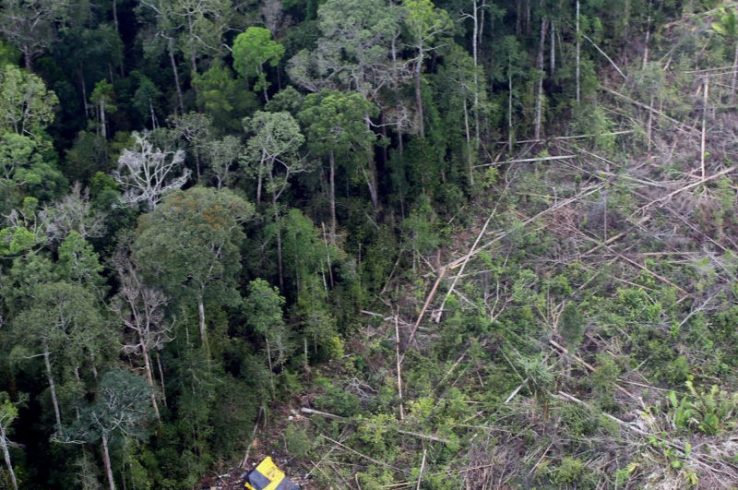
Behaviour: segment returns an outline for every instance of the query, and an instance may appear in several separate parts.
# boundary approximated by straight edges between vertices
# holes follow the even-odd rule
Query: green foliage
[[[72,182],[89,183],[96,173],[111,170],[109,159],[108,147],[104,138],[92,132],[85,131],[81,131],[77,136],[72,147],[67,150],[63,164],[62,169],[66,177]]]
[[[562,487],[572,486],[578,488],[588,488],[586,482],[585,463],[578,459],[571,457],[565,457],[554,471],[553,480],[556,484]]]
[[[575,488],[714,485],[713,464],[727,481],[733,470],[729,441],[736,429],[735,373],[738,362],[735,180],[729,171],[734,78],[729,67],[736,61],[736,10],[716,0],[534,2],[438,0],[189,0],[103,1],[6,0],[0,9],[0,346],[0,436],[12,441],[9,456],[23,487],[185,489],[209,482],[213,472],[232,474],[257,424],[258,453],[288,456],[288,474],[312,473],[308,486],[377,489],[401,485],[439,490],[450,487]],[[148,209],[122,205],[131,181],[116,182],[111,170],[145,129],[154,155],[176,156],[177,169],[195,178]],[[689,128],[706,114],[705,182],[695,161],[700,132]],[[344,418],[302,414],[286,422],[284,415],[307,405]],[[530,141],[540,105],[547,139]],[[4,453],[0,487],[13,487]],[[159,178],[142,172],[134,177],[143,188]],[[700,106],[706,79],[711,83],[707,107]],[[128,292],[134,304],[115,309]],[[664,391],[688,383],[686,393]],[[722,386],[699,390],[692,383]]]
[[[239,225],[253,215],[253,206],[229,190],[216,190],[211,188],[195,187],[185,191],[178,191],[168,195],[156,210],[141,217],[137,231],[137,237],[133,247],[134,257],[143,269],[144,274],[174,297],[181,297],[188,294],[197,296],[212,295],[227,300],[227,294],[232,295],[232,290],[238,271],[239,247],[245,237]],[[196,262],[190,259],[197,256]]]
[[[417,204],[409,216],[403,223],[404,237],[408,248],[419,254],[423,255],[429,253],[438,247],[440,243],[440,237],[438,236],[435,213],[431,205],[430,199],[426,195],[421,195]]]
[[[445,10],[436,8],[431,0],[403,0],[402,4],[405,10],[406,14],[404,21],[410,35],[420,50],[425,49],[426,44],[429,49],[443,31],[451,30],[452,20]]]
[[[201,74],[196,74],[193,78],[192,84],[195,89],[198,106],[203,109],[205,113],[212,117],[215,127],[225,131],[239,131],[241,127],[241,120],[256,109],[258,103],[254,94],[243,89],[242,82],[234,78],[232,71],[227,67],[219,63],[215,63],[209,69]]]
[[[269,87],[265,71],[265,66],[276,67],[285,53],[285,49],[283,45],[273,40],[271,32],[263,27],[250,27],[236,37],[233,46],[233,60],[234,69],[245,79],[255,79],[253,90],[257,92],[262,91],[266,93]]]
[[[316,385],[322,388],[324,392],[315,399],[316,406],[322,410],[338,415],[349,417],[359,414],[360,402],[356,395],[343,389],[327,378],[321,378],[315,380]]]
[[[54,92],[48,90],[43,81],[37,76],[12,65],[6,64],[0,68],[0,112],[0,130],[4,132],[11,131],[21,135],[36,135],[54,120],[54,108],[59,102]]]
[[[0,189],[3,193],[0,197],[0,208],[9,212],[12,207],[20,205],[25,195],[29,195],[43,201],[56,196],[66,183],[63,177],[52,161],[48,159],[49,144],[28,136],[9,132],[5,132],[0,135]]]
[[[350,158],[352,153],[357,153],[359,157],[366,156],[372,145],[376,140],[376,135],[367,127],[365,117],[377,114],[377,108],[358,93],[331,91],[324,91],[317,94],[311,94],[306,97],[302,110],[299,114],[299,118],[304,126],[309,144],[317,154],[324,155],[333,152],[345,158]]]
[[[559,330],[567,345],[571,348],[576,349],[581,342],[583,338],[585,324],[584,319],[580,311],[580,306],[571,302],[566,304],[559,320]]]
[[[39,244],[39,238],[36,234],[24,227],[12,227],[0,230],[0,255],[16,255],[31,249],[35,246]]]
[[[293,423],[288,425],[285,431],[285,440],[286,448],[290,455],[299,458],[303,458],[307,457],[311,450],[313,445],[311,438],[306,429],[296,424]]]
[[[733,41],[738,40],[738,12],[734,9],[727,7],[723,7],[719,13],[718,20],[711,25],[712,29],[718,34]]]
[[[669,401],[673,423],[676,428],[684,430],[692,430],[701,432],[707,435],[716,435],[724,431],[734,430],[738,423],[738,394],[731,394],[714,385],[707,391],[697,391],[691,380],[685,383],[688,393],[679,399],[674,391],[669,392]]]
[[[101,274],[102,268],[97,255],[90,244],[76,231],[71,231],[61,244],[58,251],[59,256],[58,265],[60,272],[60,276],[65,280],[77,283],[89,288],[101,288],[103,281]]]

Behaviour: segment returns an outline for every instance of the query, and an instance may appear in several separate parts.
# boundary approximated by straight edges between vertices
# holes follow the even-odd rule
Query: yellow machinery
[[[248,490],[299,490],[299,486],[287,478],[282,470],[279,469],[273,461],[271,457],[267,457],[255,468],[246,474],[244,488]]]

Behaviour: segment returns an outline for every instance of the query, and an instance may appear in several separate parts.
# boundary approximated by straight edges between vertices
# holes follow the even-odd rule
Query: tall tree
[[[278,266],[280,287],[283,287],[283,265],[280,217],[280,213],[278,201],[288,185],[291,176],[305,169],[304,160],[299,157],[298,152],[304,141],[299,125],[289,112],[265,112],[259,111],[252,118],[245,121],[245,128],[253,134],[248,143],[246,157],[256,169],[257,181],[257,204],[261,202],[262,180],[267,178],[267,189],[271,195],[272,213],[273,219],[277,229]]]
[[[227,135],[220,139],[215,139],[207,141],[202,149],[203,155],[209,167],[210,173],[215,179],[215,184],[218,189],[225,187],[231,183],[233,171],[238,167],[239,159],[243,153],[244,148],[239,138],[231,135]]]
[[[58,27],[64,25],[68,20],[69,0],[3,0],[0,4],[0,33],[17,47],[23,55],[25,68],[33,70],[33,61],[48,48],[56,38]]]
[[[318,17],[321,36],[314,51],[303,50],[290,60],[288,71],[292,80],[311,91],[325,89],[352,90],[360,93],[370,100],[377,102],[381,89],[395,82],[405,74],[401,63],[397,62],[397,50],[396,41],[400,34],[400,20],[402,11],[383,0],[328,0],[319,7]]]
[[[54,110],[59,101],[54,92],[48,90],[42,79],[35,75],[9,64],[0,67],[0,130],[13,132],[24,135],[33,135],[44,129],[54,118]]]
[[[119,251],[114,258],[115,266],[121,283],[119,291],[112,301],[110,307],[120,320],[125,328],[123,349],[124,353],[139,356],[143,362],[146,381],[150,388],[152,408],[157,419],[161,419],[157,398],[157,391],[154,380],[154,371],[151,353],[160,350],[173,339],[170,335],[173,324],[165,319],[165,309],[169,301],[167,297],[160,291],[144,284],[139,273],[125,252]],[[162,393],[166,392],[163,383],[160,388]]]
[[[424,114],[422,97],[421,76],[425,61],[429,53],[436,49],[442,36],[450,30],[453,24],[449,15],[445,10],[436,8],[431,0],[403,0],[402,4],[405,10],[404,23],[409,35],[408,43],[411,48],[415,50],[416,54],[414,61],[415,99],[416,104],[418,129],[421,137],[425,136]]]
[[[280,366],[286,362],[288,347],[288,333],[283,317],[283,310],[286,300],[279,294],[278,290],[262,279],[256,279],[249,284],[249,295],[244,301],[245,310],[249,327],[265,339],[267,354],[267,359],[270,371],[270,380],[273,397],[275,393],[275,387],[273,378],[274,364]]]
[[[96,115],[98,122],[98,130],[102,138],[107,138],[108,132],[108,126],[106,117],[108,113],[117,111],[117,109],[114,103],[115,96],[113,90],[113,86],[105,80],[101,80],[96,84],[91,96],[90,100],[96,107]]]
[[[99,257],[90,243],[85,240],[77,231],[71,231],[61,243],[58,250],[58,255],[59,259],[57,265],[61,278],[72,283],[78,284],[92,291],[95,291],[101,294],[104,280],[101,274],[103,268],[99,261]]]
[[[18,315],[14,321],[15,330],[19,339],[16,355],[23,357],[34,357],[39,356],[43,358],[54,414],[58,436],[63,436],[62,413],[58,392],[59,378],[56,373],[65,365],[72,368],[76,375],[87,359],[93,362],[89,366],[93,373],[97,372],[97,364],[101,359],[99,352],[110,341],[104,328],[101,315],[97,308],[94,296],[82,286],[65,282],[39,284],[35,289],[33,304]]]
[[[0,212],[5,215],[11,213],[13,207],[20,209],[25,198],[30,197],[36,199],[36,203],[47,201],[59,194],[61,189],[65,184],[65,179],[53,163],[48,160],[48,146],[37,139],[11,132],[0,133]]]
[[[18,410],[15,404],[9,398],[6,392],[0,392],[0,449],[3,453],[3,457],[10,479],[13,490],[18,490],[18,481],[13,466],[9,449],[12,443],[9,437],[9,432],[12,424],[18,416]]]
[[[475,162],[480,142],[479,126],[482,114],[488,111],[487,92],[478,86],[478,80],[486,78],[481,65],[474,63],[473,59],[463,48],[456,44],[452,44],[444,53],[448,60],[439,69],[435,81],[436,89],[446,97],[438,103],[443,107],[442,113],[451,134],[458,133],[459,128],[463,128],[467,166],[467,173],[470,187],[474,185],[474,179],[473,166]]]
[[[155,14],[157,35],[165,39],[170,57],[173,57],[174,49],[179,49],[189,62],[191,71],[195,74],[199,72],[199,60],[204,57],[214,59],[224,52],[223,37],[228,27],[232,11],[231,0],[140,0],[140,6],[139,13],[145,17],[147,10]],[[176,64],[173,68],[176,74]]]
[[[212,66],[205,72],[194,77],[192,82],[196,92],[197,104],[211,119],[215,128],[222,131],[237,132],[242,129],[241,119],[253,112],[259,105],[257,96],[253,92],[244,90],[243,82],[234,76],[233,70],[221,63],[215,61]]]
[[[246,31],[238,35],[234,42],[232,50],[234,70],[246,80],[254,80],[253,90],[257,92],[262,91],[266,103],[269,99],[268,92],[270,85],[267,79],[266,72],[266,66],[277,67],[285,52],[284,46],[278,42],[272,39],[272,34],[268,29],[261,27],[249,27]]]
[[[241,224],[253,215],[253,206],[229,190],[195,187],[185,191],[177,191],[168,196],[154,211],[141,217],[132,249],[134,259],[150,283],[159,286],[171,297],[186,300],[194,300],[198,314],[201,340],[204,347],[208,350],[208,336],[204,302],[210,297],[218,298],[221,303],[226,302],[236,294],[234,290],[240,267],[240,246],[244,238]]]
[[[264,179],[274,171],[275,164],[283,164],[288,171],[291,163],[296,159],[297,151],[304,141],[299,125],[289,112],[265,112],[259,111],[251,118],[245,120],[244,127],[251,136],[247,144],[247,150],[245,157],[251,164],[255,171],[257,178],[256,198],[257,204],[261,203],[263,184]]]
[[[184,139],[185,147],[189,153],[194,156],[196,167],[196,175],[199,180],[201,173],[202,155],[204,148],[213,136],[213,120],[209,115],[196,112],[190,112],[185,114],[175,115],[169,118],[173,133],[179,138]]]
[[[118,169],[113,173],[114,177],[124,192],[122,198],[124,203],[131,205],[143,203],[148,210],[154,209],[163,196],[182,187],[188,180],[190,173],[189,169],[182,168],[184,161],[184,154],[183,150],[167,151],[155,147],[150,140],[149,133],[138,133],[134,132],[133,136],[135,145],[133,149],[125,149],[118,159]]]
[[[151,412],[147,402],[150,396],[150,387],[143,379],[125,370],[117,369],[104,373],[98,386],[96,400],[82,415],[70,430],[70,436],[91,443],[100,442],[103,461],[108,484],[110,490],[116,490],[110,451],[111,440],[116,437],[143,439],[146,435],[146,424],[151,417]]]
[[[376,114],[377,108],[358,93],[339,92],[327,90],[320,93],[308,95],[299,116],[305,127],[308,143],[314,152],[323,157],[327,157],[329,166],[329,187],[331,226],[331,239],[335,244],[336,236],[336,204],[335,200],[336,156],[342,158],[347,163],[351,160],[357,161],[364,174],[375,209],[378,207],[378,193],[373,165],[371,161],[373,145],[376,141],[376,135],[368,128],[367,115]]]

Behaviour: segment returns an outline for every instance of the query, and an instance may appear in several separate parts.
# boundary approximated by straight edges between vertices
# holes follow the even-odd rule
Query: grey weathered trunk
[[[473,49],[474,73],[474,108],[473,106],[475,121],[475,144],[477,149],[479,148],[480,140],[479,98],[479,88],[478,71],[479,55],[480,31],[479,6],[477,0],[475,0],[473,8],[473,41],[472,45]]]
[[[139,338],[141,344],[142,354],[144,361],[146,379],[151,389],[151,401],[157,421],[161,421],[160,413],[156,399],[156,393],[154,380],[150,357],[146,344],[143,338]]]
[[[466,140],[467,154],[468,174],[470,188],[474,186],[473,163],[471,141],[468,112],[467,102],[465,98],[463,105],[464,112],[465,134]]]
[[[30,72],[33,72],[33,55],[30,49],[25,49],[23,50],[24,60],[24,65],[26,69]]]
[[[543,91],[544,65],[545,42],[548,25],[548,20],[545,16],[541,21],[540,42],[538,51],[536,67],[538,71],[537,91],[535,115],[534,140],[539,140],[541,136],[542,117],[543,107]]]
[[[105,107],[104,98],[101,98],[99,108],[100,116],[101,134],[103,139],[107,139],[106,117],[105,112]]]
[[[273,217],[276,228],[277,254],[278,270],[280,290],[284,288],[283,267],[282,239],[281,236],[281,221],[277,199],[278,199],[276,188],[274,184],[273,174],[270,172],[270,182],[272,189],[272,203]]]
[[[579,0],[577,0],[576,28],[577,34],[576,63],[575,66],[577,83],[576,83],[577,105],[581,100],[581,96],[582,90],[580,78],[581,76],[581,67],[580,65],[582,53],[582,41],[580,36],[579,25]]]
[[[165,382],[163,370],[160,356],[157,351],[156,356],[157,364],[161,389],[163,406],[164,405],[166,408],[167,404],[165,385]]]
[[[514,134],[513,125],[513,86],[512,79],[511,68],[512,67],[508,66],[508,143],[509,151],[512,152]]]
[[[337,226],[336,217],[335,188],[335,156],[333,150],[329,154],[330,174],[329,176],[330,198],[331,226],[331,241],[335,246],[336,240],[336,230]]]
[[[87,98],[87,94],[86,85],[82,68],[80,65],[79,71],[80,87],[81,87],[84,115],[85,120],[89,115],[89,110]]]
[[[198,299],[198,307],[199,325],[201,340],[203,346],[207,350],[209,350],[207,328],[205,316],[204,301],[203,296],[205,292],[201,289]]]
[[[415,71],[415,93],[418,129],[419,134],[421,138],[425,138],[424,125],[424,111],[422,99],[421,77],[422,67],[424,56],[421,49]]]
[[[552,20],[550,30],[550,44],[549,67],[550,76],[554,75],[556,67],[556,56],[555,49],[556,45],[555,41],[556,29],[554,22]]]
[[[52,371],[50,360],[50,354],[47,346],[45,346],[43,355],[45,364],[51,397],[54,410],[57,429],[61,434],[62,430],[62,424],[59,404],[56,391],[56,387]]]
[[[257,177],[257,188],[256,199],[257,205],[261,204],[261,197],[263,185],[263,173],[265,157],[262,149],[262,157],[259,165]]]
[[[118,15],[117,4],[117,0],[113,0],[112,3],[112,11],[115,29],[118,34],[119,32],[119,24]]]
[[[116,490],[109,451],[107,434],[103,431],[102,438],[102,453],[104,466],[110,490]]]
[[[730,101],[731,105],[735,103],[735,93],[736,83],[738,83],[738,41],[736,41],[735,46],[735,51],[733,55],[733,76],[730,81]]]
[[[18,486],[16,476],[13,468],[8,446],[8,441],[5,429],[1,424],[0,426],[0,447],[2,450],[5,463],[7,469],[10,477],[12,486],[14,490],[18,490]]]
[[[169,38],[168,41],[168,52],[170,63],[174,78],[180,112],[182,114],[184,114],[184,108],[182,91],[181,84],[179,76],[175,59],[174,52],[173,39]]]
[[[270,343],[268,338],[266,338],[267,357],[269,370],[270,382],[271,389],[272,393],[272,397],[274,397],[276,392],[275,391],[273,365],[271,355],[271,350]]]

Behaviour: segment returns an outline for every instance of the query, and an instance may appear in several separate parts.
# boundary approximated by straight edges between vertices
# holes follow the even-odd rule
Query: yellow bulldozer
[[[299,486],[287,478],[284,472],[277,467],[271,457],[266,457],[262,462],[249,472],[245,474],[244,488],[248,490],[300,490]]]

